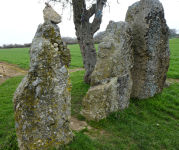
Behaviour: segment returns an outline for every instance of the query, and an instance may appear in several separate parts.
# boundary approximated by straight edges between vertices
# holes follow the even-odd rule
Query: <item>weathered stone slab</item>
[[[110,21],[105,32],[105,36],[101,42],[98,47],[98,57],[96,65],[94,70],[91,76],[91,86],[84,99],[83,100],[83,109],[81,113],[86,119],[91,120],[99,120],[104,118],[111,112],[128,107],[129,103],[131,88],[132,88],[131,69],[133,66],[133,51],[131,47],[132,42],[131,33],[131,29],[127,23],[123,22],[118,22]]]
[[[46,150],[53,147],[59,148],[60,145],[67,144],[72,140],[73,136],[70,125],[71,107],[71,92],[71,84],[70,77],[68,71],[67,66],[65,66],[61,60],[61,54],[58,48],[58,41],[60,40],[59,36],[55,37],[54,35],[58,35],[60,33],[55,31],[55,26],[57,30],[57,26],[50,23],[50,22],[46,22],[38,28],[36,35],[33,40],[29,51],[30,57],[30,68],[27,74],[22,81],[14,94],[13,101],[15,116],[15,121],[16,131],[18,143],[20,150]]]
[[[133,43],[132,46],[134,50],[134,66],[132,69],[133,88],[132,89],[131,98],[143,99],[151,97],[158,93],[162,92],[167,75],[169,64],[170,57],[169,40],[169,29],[166,22],[164,15],[164,10],[162,4],[157,0],[141,0],[135,3],[131,6],[129,8],[126,15],[126,22],[128,22],[132,28]]]
[[[44,19],[44,21],[51,21],[53,23],[57,24],[61,22],[61,16],[52,8],[50,4],[46,3],[45,2],[46,6],[43,11]]]

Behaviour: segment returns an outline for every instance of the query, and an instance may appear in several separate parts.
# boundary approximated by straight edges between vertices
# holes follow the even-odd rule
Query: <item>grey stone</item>
[[[159,0],[141,0],[135,3],[129,7],[126,16],[125,21],[128,22],[132,29],[133,42],[132,46],[134,50],[134,66],[132,69],[132,74],[133,86],[131,96],[131,98],[143,99],[151,97],[158,93],[162,92],[167,75],[167,73],[169,66],[170,55],[169,42],[169,29],[166,22],[164,15],[164,10],[162,4]]]
[[[19,126],[17,122],[15,120],[15,128],[19,128]]]
[[[47,3],[46,4],[46,5],[46,6],[43,11],[44,19],[46,21],[50,21],[56,24],[60,23],[61,21],[61,16],[51,7],[52,6]]]
[[[48,21],[47,21],[42,24],[39,25],[37,31],[33,40],[36,40],[36,38],[40,38],[43,37],[47,39],[52,43],[51,47],[55,48],[55,51],[59,51],[60,53],[60,58],[62,62],[65,66],[69,67],[71,62],[71,57],[70,50],[66,44],[61,40],[61,37],[59,27],[55,24],[52,23]],[[35,50],[36,49],[41,49],[42,43],[37,44],[39,45],[33,45],[34,52]],[[34,71],[34,67],[32,65],[31,68],[30,72],[32,72]],[[55,53],[54,56],[55,58]],[[35,60],[35,55],[34,58]],[[32,53],[31,55],[33,55]],[[44,61],[46,61],[45,59]]]
[[[65,73],[68,71],[66,70],[65,66],[64,66],[60,68],[60,72]]]
[[[26,136],[24,134],[22,137],[22,140],[26,142],[27,140]]]
[[[37,81],[36,79],[32,84],[32,86],[36,86],[43,81],[41,79],[37,77]]]
[[[39,86],[37,86],[36,91],[35,98],[38,97],[42,96],[41,95],[41,87]]]
[[[37,30],[38,34],[34,38],[31,46],[29,51],[30,57],[30,67],[27,75],[23,79],[17,88],[14,94],[13,100],[13,104],[15,115],[15,121],[16,131],[18,143],[20,150],[28,150],[26,149],[35,150],[42,150],[52,148],[54,145],[56,149],[61,145],[70,143],[73,137],[70,125],[71,107],[71,92],[71,85],[70,76],[68,72],[67,65],[64,64],[62,60],[62,56],[60,51],[56,51],[53,45],[54,45],[56,38],[59,40],[59,31],[57,34],[53,24],[49,22],[46,22],[38,27],[42,29]],[[49,35],[48,30],[54,31],[53,35]],[[60,135],[58,138],[56,132]]]
[[[118,22],[110,21],[107,27],[102,41],[98,47],[98,57],[96,65],[94,70],[91,76],[91,86],[87,93],[85,98],[83,100],[83,108],[81,113],[86,119],[91,120],[95,120],[99,121],[101,119],[105,118],[111,112],[116,111],[120,109],[125,109],[129,104],[130,95],[132,87],[131,69],[133,66],[133,51],[131,47],[132,41],[131,33],[131,29],[128,23],[122,22]]]

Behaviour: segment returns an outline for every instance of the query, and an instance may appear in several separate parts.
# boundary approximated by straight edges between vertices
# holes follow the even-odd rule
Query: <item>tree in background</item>
[[[177,30],[175,29],[169,29],[170,38],[177,37]]]
[[[90,84],[91,78],[91,74],[93,71],[94,70],[97,59],[96,49],[95,49],[93,36],[95,33],[95,32],[99,30],[102,20],[103,14],[102,16],[104,6],[106,6],[107,0],[49,0],[46,2],[52,2],[55,4],[57,3],[61,3],[63,8],[67,7],[67,4],[71,4],[69,5],[72,6],[73,10],[73,18],[75,26],[76,34],[80,48],[82,56],[83,62],[86,72],[84,76],[84,83]],[[89,21],[92,16],[95,16],[91,24]],[[88,9],[86,3],[91,3],[89,8]]]
[[[79,43],[78,42],[76,38],[68,37],[62,37],[62,41],[66,43],[68,45],[75,44]]]
[[[31,45],[31,43],[25,43],[24,45],[18,44],[3,44],[2,48],[1,46],[0,49],[4,49],[17,48],[30,47]]]
[[[100,31],[102,32],[98,32],[95,36],[94,34],[94,40],[95,44],[99,44],[101,42],[105,31]]]

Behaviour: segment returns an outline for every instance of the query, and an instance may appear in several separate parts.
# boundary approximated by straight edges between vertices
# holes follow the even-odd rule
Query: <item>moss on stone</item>
[[[107,27],[103,41],[99,44],[98,49],[98,59],[94,70],[91,76],[91,86],[82,102],[83,108],[81,114],[88,120],[95,120],[99,121],[101,119],[105,118],[111,112],[128,107],[130,97],[130,93],[132,86],[131,71],[133,60],[133,51],[131,47],[132,41],[131,34],[131,30],[128,24],[123,22],[115,22],[111,21]]]
[[[20,149],[30,149],[34,150],[39,149],[48,149],[54,145],[57,149],[60,145],[69,143],[73,139],[73,134],[70,128],[69,121],[70,111],[69,113],[70,107],[69,102],[71,98],[71,83],[67,67],[63,65],[60,60],[60,51],[56,51],[53,46],[53,42],[55,34],[57,34],[55,30],[48,23],[44,23],[44,26],[49,25],[49,27],[44,27],[47,32],[44,32],[44,36],[40,37],[35,37],[29,51],[30,57],[31,62],[30,67],[28,74],[22,81],[15,92],[13,100],[14,104],[16,127],[16,131],[19,145]],[[19,107],[17,110],[17,105]]]

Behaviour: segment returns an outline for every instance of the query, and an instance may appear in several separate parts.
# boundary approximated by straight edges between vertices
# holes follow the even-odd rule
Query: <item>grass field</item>
[[[171,53],[170,58],[170,65],[169,70],[167,74],[167,76],[168,78],[179,79],[179,38],[177,39],[173,39],[169,41],[170,45],[170,49]]]
[[[179,108],[179,83],[176,83],[168,88],[164,88],[164,91],[160,94],[158,94],[151,98],[146,100],[137,100],[131,99],[129,107],[123,111],[111,113],[109,117],[98,122],[93,122],[95,121],[88,122],[92,127],[98,129],[95,131],[89,131],[85,129],[79,132],[74,132],[76,135],[71,144],[62,148],[62,149],[85,150],[117,150],[122,149],[145,150],[165,150],[163,149],[172,150],[178,150],[179,148]],[[8,79],[7,81],[0,85],[0,149],[8,149],[8,145],[10,150],[17,149],[16,135],[14,129],[15,125],[14,120],[13,104],[12,102],[13,94],[24,76],[18,76]],[[71,100],[72,116],[76,116],[79,120],[85,120],[79,113],[82,107],[81,103],[89,87],[89,85],[83,83],[83,78],[85,71],[79,71],[71,73],[72,89],[71,94],[72,98]],[[168,77],[173,78],[179,78],[179,72],[178,68],[179,64],[179,59],[177,59],[179,55],[179,39],[170,40],[171,57],[170,68],[168,73]],[[28,48],[26,49],[14,49],[14,53],[19,59],[12,57],[8,61],[8,57],[3,57],[7,51],[7,55],[14,56],[10,54],[10,50],[0,50],[0,61],[4,61],[18,65],[23,68],[28,68],[28,61],[25,59],[22,61],[19,56],[24,56],[28,54]],[[82,67],[82,61],[80,51],[78,45],[70,45],[72,57],[72,68],[78,67]],[[25,63],[21,66],[16,62],[21,62]],[[104,134],[99,134],[102,130]],[[17,54],[21,51],[21,55]],[[87,132],[89,136],[85,134]],[[94,139],[91,137],[97,137]]]
[[[29,67],[30,62],[29,53],[29,48],[16,48],[14,49],[0,49],[0,61],[2,61],[17,65],[21,68],[28,69]],[[170,66],[167,75],[168,78],[179,79],[179,43],[179,39],[173,39],[169,41],[170,43],[171,54],[170,59]],[[78,68],[83,68],[83,64],[80,50],[78,44],[74,44],[76,45],[67,45],[69,46],[72,58],[71,59],[71,65],[69,68],[69,69]],[[98,45],[96,43],[95,48],[96,46],[96,50],[98,49]]]
[[[21,68],[25,69],[29,69],[30,60],[29,53],[29,48],[14,48],[12,49],[0,49],[0,61],[3,61],[9,63],[14,64],[20,67]]]
[[[11,49],[0,49],[0,61],[2,61],[17,65],[18,66],[21,68],[25,69],[29,69],[30,61],[29,52],[29,48],[15,48]],[[82,56],[81,55],[80,49],[78,44],[74,44],[76,45],[68,45],[69,49],[70,47],[71,57],[71,64],[69,69],[78,68],[83,68]],[[95,46],[97,51],[98,46],[97,43]]]
[[[104,119],[99,122],[88,122],[90,125],[98,130],[94,132],[86,130],[82,130],[81,132],[75,132],[76,136],[74,138],[73,142],[64,149],[88,150],[103,149],[109,150],[122,149],[156,149],[160,150],[167,149],[178,149],[179,145],[178,138],[179,140],[179,84],[177,83],[168,88],[165,88],[162,94],[158,94],[152,98],[145,100],[130,100],[129,108],[121,112],[117,112],[113,113],[106,119]],[[0,93],[1,100],[0,107],[0,143],[4,143],[4,141],[8,141],[10,143],[8,139],[12,136],[10,132],[14,127],[14,116],[12,98],[13,98],[13,94],[21,80],[22,80],[23,76],[18,76],[7,80],[6,82],[0,85],[1,92]],[[78,71],[71,74],[71,78],[73,87],[71,92],[72,96],[72,114],[73,116],[78,114],[82,106],[81,105],[82,100],[86,93],[90,85],[83,84],[82,78],[84,74],[84,71]],[[92,137],[96,135],[97,139],[93,140],[87,135],[84,134],[84,132],[88,132]],[[104,130],[106,134],[102,136],[98,135],[100,130]],[[15,131],[13,131],[13,136],[15,135]]]

